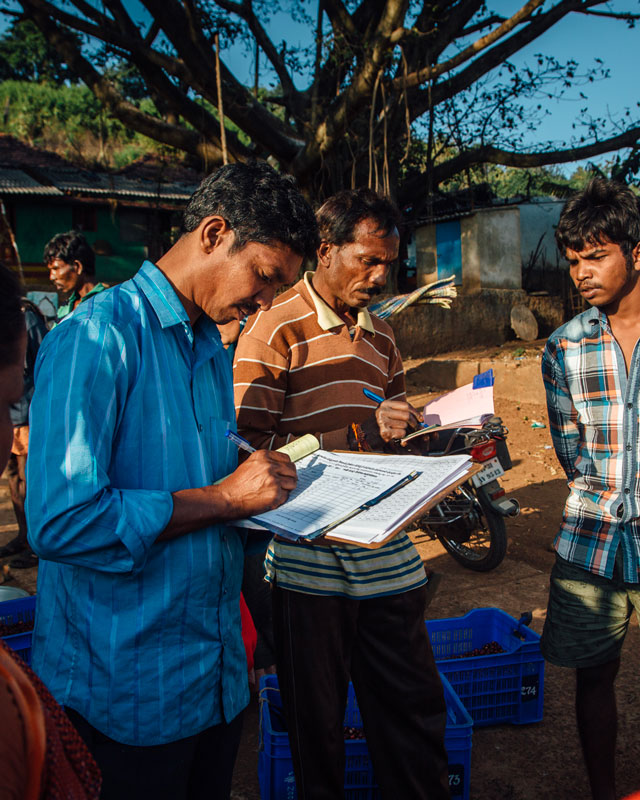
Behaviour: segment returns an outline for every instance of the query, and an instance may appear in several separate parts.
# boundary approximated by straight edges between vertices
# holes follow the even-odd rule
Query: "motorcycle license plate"
[[[481,471],[472,476],[471,480],[474,486],[481,486],[503,475],[504,471],[497,457],[494,457],[487,462]]]

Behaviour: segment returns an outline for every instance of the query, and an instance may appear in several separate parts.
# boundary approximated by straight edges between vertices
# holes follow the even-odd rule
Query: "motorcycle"
[[[520,509],[519,504],[515,499],[507,497],[498,480],[512,465],[506,441],[508,430],[499,417],[493,416],[479,428],[463,427],[435,434],[429,448],[429,456],[442,456],[458,453],[469,453],[475,463],[483,464],[482,468],[416,522],[417,526],[423,533],[417,532],[416,538],[438,539],[453,558],[466,568],[482,572],[492,570],[501,563],[506,553],[507,545],[505,518],[518,516]]]

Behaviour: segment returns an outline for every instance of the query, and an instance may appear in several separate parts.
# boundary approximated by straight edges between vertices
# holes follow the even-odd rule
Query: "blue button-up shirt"
[[[214,323],[203,315],[192,329],[183,306],[162,272],[147,261],[132,280],[85,301],[44,339],[37,362],[35,394],[31,404],[27,508],[30,545],[41,556],[32,664],[58,701],[75,709],[95,727],[120,743],[148,746],[174,741],[236,716],[248,702],[247,664],[242,642],[239,603],[245,534],[223,525],[213,525],[170,541],[155,542],[173,514],[172,491],[209,485],[236,468],[237,452],[224,433],[235,425],[230,364]]]

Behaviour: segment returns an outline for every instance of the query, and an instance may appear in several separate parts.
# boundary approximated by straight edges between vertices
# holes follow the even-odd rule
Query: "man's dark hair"
[[[292,177],[280,174],[264,162],[255,161],[247,164],[239,163],[223,166],[204,179],[191,198],[184,213],[183,228],[185,232],[193,232],[205,218],[215,215],[223,217],[235,234],[235,239],[232,250],[237,251],[251,241],[268,245],[278,242],[288,247],[299,255],[313,259],[318,246],[317,227],[313,212],[300,193]]]
[[[18,363],[18,343],[25,329],[25,323],[23,309],[22,289],[16,273],[0,263],[0,369]]]
[[[610,242],[619,245],[624,256],[628,259],[633,249],[640,241],[640,208],[637,197],[628,187],[616,182],[599,178],[593,178],[586,187],[567,202],[562,210],[555,235],[557,246],[564,256],[568,248],[579,253],[590,244]]]
[[[321,241],[341,246],[354,241],[356,226],[365,219],[374,219],[378,225],[378,230],[382,236],[387,236],[400,225],[401,215],[394,203],[388,198],[370,189],[345,190],[337,193],[328,199],[316,213]]]
[[[95,275],[95,253],[83,235],[77,231],[69,231],[55,236],[45,245],[43,259],[46,266],[56,258],[68,264],[72,264],[77,260],[82,264],[86,273],[90,275]]]

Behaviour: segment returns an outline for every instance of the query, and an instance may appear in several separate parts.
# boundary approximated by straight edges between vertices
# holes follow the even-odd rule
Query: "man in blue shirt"
[[[246,534],[224,523],[281,505],[296,482],[295,468],[285,455],[261,450],[237,467],[237,452],[224,433],[235,426],[230,363],[215,326],[270,306],[277,288],[296,279],[303,257],[313,254],[317,235],[313,214],[291,181],[264,164],[224,166],[202,182],[185,211],[183,237],[154,265],[147,261],[131,280],[86,300],[47,336],[39,355],[31,414],[31,455],[28,465],[27,509],[31,546],[41,556],[32,664],[57,699],[65,705],[103,771],[104,798],[228,798],[244,705],[248,702],[247,665],[241,637],[239,598]]]

